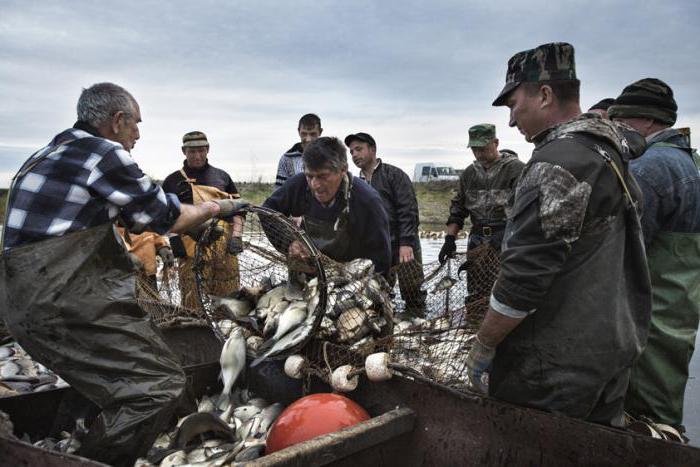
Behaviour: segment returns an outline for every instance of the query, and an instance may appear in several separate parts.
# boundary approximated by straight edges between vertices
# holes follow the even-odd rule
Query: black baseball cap
[[[348,135],[344,140],[345,145],[349,147],[352,142],[358,140],[367,143],[371,146],[376,147],[376,143],[372,136],[366,133],[362,132],[357,133]]]

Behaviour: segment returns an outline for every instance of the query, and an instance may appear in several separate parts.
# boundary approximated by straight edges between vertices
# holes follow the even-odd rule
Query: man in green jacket
[[[630,162],[630,169],[643,192],[643,211],[642,224],[651,278],[653,306],[647,347],[633,369],[625,405],[627,411],[637,417],[644,416],[654,423],[668,425],[682,432],[684,390],[688,377],[688,366],[693,353],[700,312],[700,177],[695,152],[690,147],[689,136],[671,127],[676,123],[677,106],[671,89],[665,82],[652,78],[646,78],[627,86],[608,111],[611,118],[628,124],[646,138],[648,147],[642,156]]]

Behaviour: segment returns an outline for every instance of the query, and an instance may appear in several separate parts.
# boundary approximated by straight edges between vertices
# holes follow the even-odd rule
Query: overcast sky
[[[210,163],[228,171],[235,181],[273,181],[279,156],[297,140],[296,126],[300,116],[311,111],[321,116],[325,135],[343,137],[351,132],[366,131],[376,138],[380,157],[412,174],[415,162],[432,161],[463,168],[474,160],[466,147],[468,126],[488,121],[496,124],[501,145],[515,150],[527,161],[531,148],[517,131],[507,127],[509,111],[489,105],[504,84],[507,59],[515,53],[550,41],[566,41],[574,44],[584,110],[603,97],[616,97],[625,85],[643,77],[658,77],[673,87],[679,107],[679,126],[689,126],[700,133],[700,2],[690,1],[469,1],[256,1],[54,1],[0,0],[0,187],[5,187],[24,159],[75,121],[75,105],[81,89],[99,81],[112,81],[127,88],[142,105],[141,137],[132,153],[145,172],[160,179],[182,166],[181,136],[194,129],[205,131],[211,144]]]

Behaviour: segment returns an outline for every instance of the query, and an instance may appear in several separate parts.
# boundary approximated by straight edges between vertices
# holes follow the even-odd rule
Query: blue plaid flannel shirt
[[[132,232],[139,233],[145,230],[164,233],[172,226],[180,213],[180,202],[174,194],[167,194],[146,175],[142,172],[129,153],[118,143],[91,134],[81,129],[71,128],[57,135],[50,143],[27,160],[20,170],[10,193],[4,236],[4,249],[58,236],[110,222],[120,216]],[[34,167],[30,166],[43,157]]]

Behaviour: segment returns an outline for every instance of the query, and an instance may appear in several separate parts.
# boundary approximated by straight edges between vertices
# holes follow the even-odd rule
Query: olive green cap
[[[495,126],[493,124],[485,123],[472,126],[469,130],[469,140],[468,147],[482,147],[487,145],[496,138]]]

